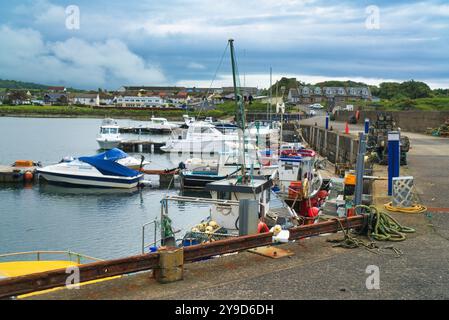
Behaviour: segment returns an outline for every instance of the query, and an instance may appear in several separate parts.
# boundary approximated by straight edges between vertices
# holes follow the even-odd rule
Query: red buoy
[[[27,170],[24,174],[24,181],[27,181],[28,182],[33,180],[34,176],[32,172],[28,171]]]

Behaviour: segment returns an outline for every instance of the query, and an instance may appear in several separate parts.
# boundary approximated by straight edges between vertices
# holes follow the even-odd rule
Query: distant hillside
[[[4,80],[0,79],[0,88],[9,89],[29,89],[44,90],[48,88],[50,86],[45,85],[32,83],[19,81],[11,80]]]
[[[22,89],[31,90],[40,90],[44,91],[48,89],[49,87],[53,87],[54,85],[46,85],[33,83],[29,82],[25,82],[12,80],[4,80],[0,79],[0,91],[8,89],[11,90],[18,90]],[[66,89],[70,92],[76,92],[80,93],[82,92],[86,92],[86,90],[84,90],[73,88],[68,88]]]

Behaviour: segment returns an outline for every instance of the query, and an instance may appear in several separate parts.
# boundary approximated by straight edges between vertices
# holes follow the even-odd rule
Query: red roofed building
[[[65,87],[61,86],[52,86],[47,88],[47,90],[50,92],[56,93],[59,92],[65,92],[67,91]]]

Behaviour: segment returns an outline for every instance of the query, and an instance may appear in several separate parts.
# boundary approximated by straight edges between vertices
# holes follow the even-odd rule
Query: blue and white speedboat
[[[124,159],[129,156],[119,149],[111,149],[113,150],[89,157],[82,157],[66,162],[62,162],[57,164],[44,167],[37,170],[41,177],[50,182],[75,186],[113,188],[135,188],[143,178],[143,173],[129,168],[119,163],[119,159]]]

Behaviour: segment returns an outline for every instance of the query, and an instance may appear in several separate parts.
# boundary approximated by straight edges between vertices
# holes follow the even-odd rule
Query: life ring
[[[222,215],[227,216],[232,213],[232,207],[230,206],[219,206],[217,205],[216,207],[217,211],[221,213]]]

